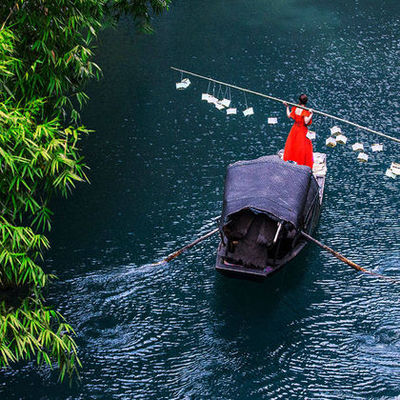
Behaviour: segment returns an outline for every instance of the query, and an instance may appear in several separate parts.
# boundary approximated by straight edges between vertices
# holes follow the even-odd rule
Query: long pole
[[[290,105],[302,108],[306,110],[311,110],[309,108],[275,97],[258,92],[220,81],[188,71],[178,68],[172,66],[171,69],[202,79],[217,83],[226,86],[245,92],[281,103],[286,103]],[[318,114],[347,124],[356,127],[356,128],[370,132],[390,140],[400,143],[400,139],[386,134],[382,132],[371,129],[367,127],[362,126],[358,124],[330,114],[318,110],[312,109],[315,114]]]

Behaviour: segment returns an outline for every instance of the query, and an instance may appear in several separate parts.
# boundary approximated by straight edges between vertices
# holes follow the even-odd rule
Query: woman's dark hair
[[[299,101],[300,105],[306,105],[306,104],[308,100],[308,98],[306,94],[301,94],[299,97]]]

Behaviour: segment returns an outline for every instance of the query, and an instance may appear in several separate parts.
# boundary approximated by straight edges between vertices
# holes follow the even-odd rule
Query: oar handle
[[[206,239],[214,234],[219,231],[219,228],[215,228],[206,234],[197,239],[189,244],[174,252],[170,254],[162,261],[167,262],[168,262],[175,258],[185,251],[186,250],[194,246],[200,242]]]
[[[219,228],[216,228],[198,238],[192,242],[177,250],[170,254],[160,261],[153,264],[150,264],[154,266],[163,264],[167,263],[181,254],[186,250],[194,246],[200,242],[215,234],[215,233],[219,231]]]

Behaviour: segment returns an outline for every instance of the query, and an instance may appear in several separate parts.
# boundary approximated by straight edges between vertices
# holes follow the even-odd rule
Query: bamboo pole
[[[301,106],[298,104],[294,103],[275,97],[251,90],[217,80],[188,71],[171,66],[171,69],[202,79],[217,83],[226,86],[245,92],[281,103],[286,103],[289,105],[295,106],[307,110],[311,110],[311,109],[307,107]],[[313,109],[312,110],[315,114],[318,114],[341,122],[380,136],[398,143],[400,143],[400,139],[386,134],[382,132],[371,129],[358,124],[330,114]]]

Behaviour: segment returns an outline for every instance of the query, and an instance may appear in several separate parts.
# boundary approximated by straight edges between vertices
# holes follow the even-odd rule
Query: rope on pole
[[[258,96],[282,103],[286,103],[290,105],[305,109],[306,110],[310,110],[310,108],[302,106],[292,102],[286,101],[282,99],[244,88],[224,82],[220,81],[188,71],[171,66],[171,69],[202,79],[203,79],[222,85],[229,87]],[[355,127],[375,134],[395,142],[400,143],[400,139],[386,134],[382,132],[371,129],[367,127],[362,126],[358,124],[330,114],[318,110],[312,109],[315,114],[317,114],[334,119],[343,123],[345,123]]]

